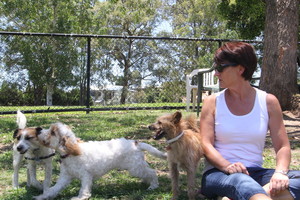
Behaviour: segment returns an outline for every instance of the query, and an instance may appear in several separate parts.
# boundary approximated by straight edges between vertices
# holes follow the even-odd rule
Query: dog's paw
[[[167,152],[164,152],[163,155],[163,159],[167,160],[168,156]]]
[[[78,197],[73,197],[69,200],[88,200],[90,198],[88,197],[80,197],[82,198]]]
[[[33,199],[36,200],[47,200],[49,198],[46,198],[42,195],[38,195],[40,196],[34,196]]]
[[[159,185],[157,184],[153,185],[151,185],[146,189],[149,190],[153,190],[159,187]]]
[[[39,190],[43,191],[43,185],[38,181],[33,181],[31,184],[27,183],[27,186],[30,187],[31,186]]]
[[[13,185],[13,189],[19,189],[19,186],[17,185]]]

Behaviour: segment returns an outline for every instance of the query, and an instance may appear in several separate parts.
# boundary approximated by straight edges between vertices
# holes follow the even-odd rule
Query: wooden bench
[[[192,109],[194,110],[195,108],[196,100],[197,98],[197,115],[199,115],[200,105],[200,104],[202,100],[202,92],[205,91],[209,91],[209,93],[214,93],[219,91],[219,84],[218,80],[214,76],[214,68],[207,68],[203,69],[197,69],[193,70],[190,74],[186,75],[186,110],[189,111],[190,109],[191,97],[194,97],[191,99],[193,99],[192,103],[193,103]],[[195,80],[195,75],[197,79],[197,83],[195,84],[193,80]]]

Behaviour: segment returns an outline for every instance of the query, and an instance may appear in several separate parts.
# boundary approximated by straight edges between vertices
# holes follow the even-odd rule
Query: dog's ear
[[[73,142],[71,138],[67,137],[63,137],[62,141],[63,139],[62,143],[65,147],[66,148],[66,152],[69,154],[76,156],[81,154],[81,151],[78,144]]]
[[[51,130],[50,133],[52,136],[56,136],[55,131],[53,130]]]
[[[36,130],[37,135],[41,134],[41,131],[44,130],[40,127],[37,127]]]
[[[56,133],[55,132],[57,131],[57,127],[54,125],[52,125],[50,129],[50,132],[51,136],[56,136]]]
[[[61,145],[65,146],[66,142],[67,142],[67,138],[64,136],[61,140]]]
[[[16,129],[13,134],[13,138],[15,139],[16,138],[18,133],[20,129]]]
[[[173,115],[173,121],[175,124],[179,123],[182,117],[182,115],[180,111],[176,111]]]

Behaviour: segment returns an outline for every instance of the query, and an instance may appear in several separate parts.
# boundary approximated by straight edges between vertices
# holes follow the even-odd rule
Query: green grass
[[[162,150],[166,147],[163,140],[155,142],[152,138],[152,134],[147,127],[159,116],[164,113],[175,111],[173,110],[162,111],[148,110],[142,111],[112,111],[98,112],[94,111],[89,114],[82,112],[58,113],[26,114],[28,126],[40,126],[46,128],[52,123],[59,121],[67,124],[72,127],[76,135],[85,141],[92,140],[108,140],[114,138],[124,137],[128,139],[133,139],[146,142]],[[126,171],[112,171],[94,182],[92,189],[92,195],[91,199],[106,199],[155,200],[171,199],[171,181],[168,174],[168,167],[166,161],[156,158],[146,153],[146,159],[152,168],[156,169],[158,174],[160,187],[152,191],[147,190],[148,185],[141,182],[139,179],[131,177]],[[12,189],[12,176],[13,172],[12,165],[12,145],[13,141],[12,136],[13,132],[16,128],[15,115],[0,116],[0,169],[1,173],[0,178],[0,200],[11,200],[32,199],[32,197],[41,193],[41,192],[33,188],[26,187],[26,162],[24,162],[20,171],[20,188],[16,190]],[[69,199],[78,194],[80,187],[80,182],[75,180],[64,190],[59,195],[56,199]],[[273,151],[267,148],[265,154],[265,167],[274,167],[275,164]],[[186,178],[185,173],[181,173],[181,195],[179,199],[187,199],[186,189]],[[52,185],[56,182],[59,172],[59,168],[58,157],[55,157],[53,163],[54,167],[52,181]],[[202,165],[200,165],[197,175],[197,184],[200,188]],[[38,174],[38,179],[43,181],[43,170],[39,167]],[[291,165],[295,169],[299,169],[299,162]],[[183,115],[188,115],[184,111]]]
[[[152,133],[148,130],[147,126],[155,120],[161,114],[174,111],[107,111],[105,112],[93,112],[86,114],[82,112],[62,113],[26,114],[28,126],[39,126],[47,128],[53,123],[59,121],[67,124],[72,127],[77,136],[84,140],[108,140],[112,138],[124,137],[128,139],[133,139],[146,142],[164,151],[164,145],[162,141],[154,141],[152,138]],[[153,191],[147,191],[148,185],[141,182],[139,179],[131,177],[126,171],[112,171],[93,183],[92,192],[92,199],[171,199],[171,185],[168,173],[167,162],[159,159],[147,154],[146,158],[152,168],[157,169],[159,180],[161,187]],[[12,145],[13,141],[12,136],[13,132],[16,128],[15,115],[1,116],[0,125],[0,162],[0,169],[2,172],[0,180],[0,199],[6,200],[21,199],[32,199],[33,196],[41,194],[38,190],[26,187],[26,171],[25,160],[20,171],[20,189],[16,190],[12,189],[12,176],[13,172],[12,165]],[[68,199],[78,194],[80,187],[79,181],[73,181],[72,184],[62,191],[56,199]],[[53,184],[57,180],[59,172],[59,165],[56,157],[53,162],[54,168],[52,180]],[[43,181],[43,171],[40,166],[38,174],[38,179]],[[186,193],[183,191],[182,198],[186,198]],[[185,190],[186,186],[185,184],[182,189]]]

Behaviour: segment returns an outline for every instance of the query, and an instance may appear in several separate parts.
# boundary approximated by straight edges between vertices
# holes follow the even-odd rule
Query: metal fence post
[[[86,71],[87,81],[86,102],[86,114],[89,114],[90,110],[90,61],[91,45],[91,37],[87,37],[87,73]]]
[[[199,117],[200,107],[200,102],[202,101],[202,97],[203,81],[203,73],[198,73],[197,78],[199,79],[197,80],[198,82],[197,98],[197,117]]]

